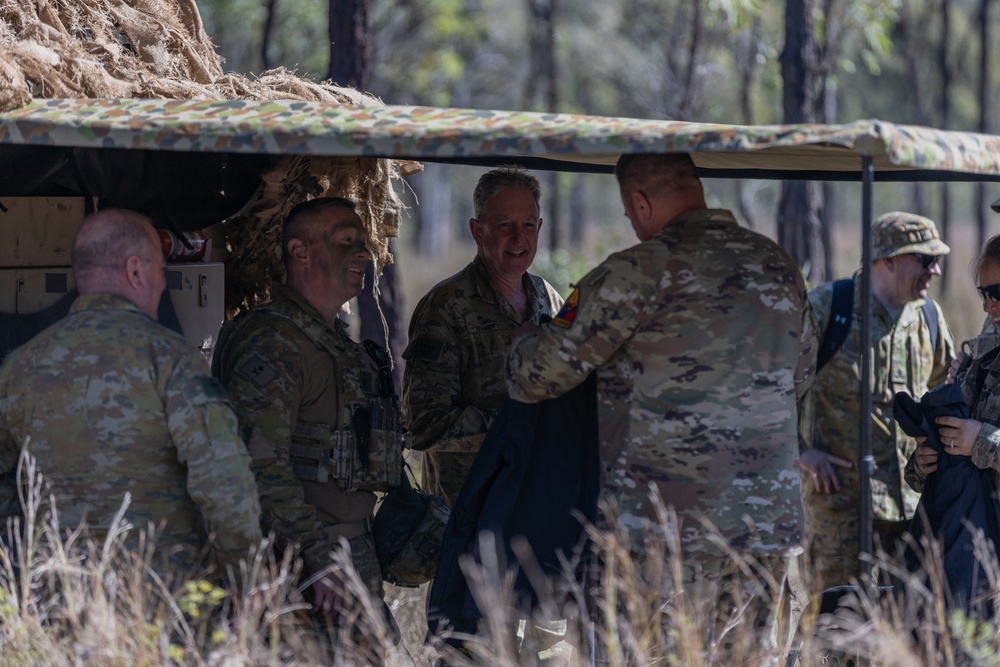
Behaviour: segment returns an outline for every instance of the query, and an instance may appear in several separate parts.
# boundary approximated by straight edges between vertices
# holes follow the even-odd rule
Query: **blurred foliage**
[[[708,122],[746,122],[738,117],[741,68],[753,69],[750,97],[755,123],[772,124],[782,122],[779,55],[784,41],[784,4],[752,0],[578,0],[558,2],[555,24],[559,111],[675,119],[679,100],[693,94],[690,119]],[[519,95],[532,72],[527,32],[528,6],[524,0],[371,0],[370,29],[374,42],[372,93],[391,103],[466,106],[481,108],[524,108]],[[826,45],[824,68],[836,90],[839,121],[871,116],[899,122],[914,122],[917,105],[909,79],[915,71],[940,88],[934,68],[937,48],[944,38],[956,72],[972,70],[978,54],[976,31],[978,2],[951,2],[951,35],[940,35],[939,3],[927,0],[835,0],[823,0],[814,3],[814,24],[818,42]],[[326,1],[317,0],[197,0],[207,28],[232,71],[259,72],[264,67],[260,46],[268,5],[274,4],[273,34],[268,53],[271,64],[297,68],[301,74],[316,76],[327,70]],[[953,81],[952,129],[972,129],[977,114],[975,80],[970,76]],[[696,34],[697,52],[691,62]]]
[[[543,107],[548,94],[526,95],[530,77],[537,77],[529,23],[531,0],[370,0],[370,30],[373,46],[371,93],[388,103],[565,112],[741,124],[781,124],[783,120],[780,56],[783,48],[785,3],[759,0],[555,0],[554,35],[557,110]],[[979,0],[812,0],[821,88],[816,118],[824,122],[848,122],[863,117],[971,131],[979,129]],[[327,71],[327,8],[325,0],[197,0],[208,31],[232,70],[258,73],[263,66],[260,44],[268,6],[274,5],[273,31],[268,53],[272,64],[298,68],[299,74],[316,75]],[[615,181],[601,175],[558,179],[559,188],[544,182],[543,214],[548,228],[559,227],[560,246],[599,262],[599,240],[612,233],[635,242],[621,217]],[[415,204],[415,218],[405,231],[442,239],[430,262],[450,253],[448,245],[462,243],[476,169],[458,166],[438,173],[449,180],[451,205],[432,214]],[[758,230],[773,236],[778,193],[772,182],[705,181],[714,204],[731,209]],[[834,275],[848,275],[857,267],[859,186],[851,182],[831,185],[825,205],[834,229],[846,232],[834,235]],[[875,193],[875,210],[909,209],[942,220],[943,188],[919,184],[880,184]],[[952,237],[977,213],[969,184],[949,184]],[[565,290],[568,281],[578,277],[574,262],[540,252],[534,268]],[[987,71],[987,108],[995,107],[1000,86],[1000,67]],[[946,313],[957,330],[980,319],[973,302],[958,318]],[[1000,9],[994,6],[988,28],[1000,21]],[[420,290],[437,281],[444,270],[439,269]],[[948,74],[941,68],[941,54],[948,56]],[[944,100],[945,76],[950,78],[946,105]]]

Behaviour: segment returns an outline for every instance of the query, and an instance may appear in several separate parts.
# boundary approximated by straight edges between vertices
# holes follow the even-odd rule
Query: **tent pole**
[[[859,552],[859,582],[866,587],[871,581],[872,564],[870,559],[873,549],[873,541],[871,481],[874,469],[871,440],[872,432],[872,402],[870,382],[872,334],[871,330],[872,296],[871,274],[872,268],[872,235],[874,166],[871,156],[862,156],[862,241],[861,306],[861,342],[860,423],[859,462],[860,483]]]

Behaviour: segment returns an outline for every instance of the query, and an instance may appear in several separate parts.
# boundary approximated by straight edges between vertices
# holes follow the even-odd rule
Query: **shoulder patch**
[[[439,361],[444,348],[444,342],[434,340],[427,338],[418,338],[411,343],[410,350],[410,358],[413,359],[435,362]]]
[[[262,389],[277,377],[276,371],[264,362],[261,356],[253,355],[237,368],[237,372],[248,379],[256,386]]]
[[[576,316],[579,298],[579,289],[577,286],[564,303],[562,308],[556,316],[552,320],[552,324],[565,328],[569,328],[572,324]]]

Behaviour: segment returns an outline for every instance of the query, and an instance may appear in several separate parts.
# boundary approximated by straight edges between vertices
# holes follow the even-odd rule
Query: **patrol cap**
[[[881,215],[875,222],[872,228],[873,240],[873,260],[915,253],[937,256],[950,254],[951,248],[941,240],[935,223],[928,218],[911,213],[896,211]]]

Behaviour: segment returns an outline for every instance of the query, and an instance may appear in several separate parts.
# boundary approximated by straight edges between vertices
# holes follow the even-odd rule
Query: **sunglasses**
[[[929,269],[936,265],[939,259],[939,256],[919,253],[913,253],[913,255],[920,263],[925,270]]]
[[[983,302],[988,302],[986,301],[995,302],[1000,301],[1000,283],[995,284],[984,286],[977,286],[976,289],[980,296]]]

